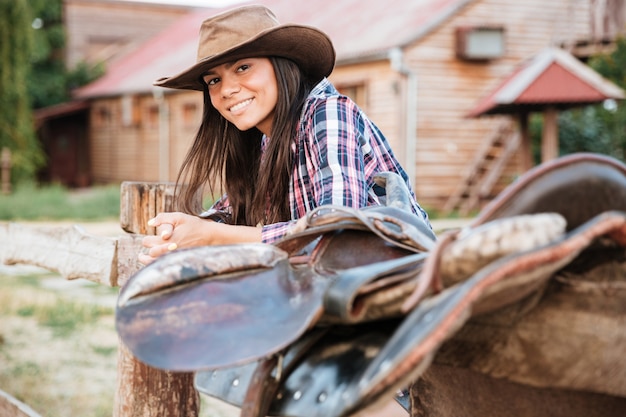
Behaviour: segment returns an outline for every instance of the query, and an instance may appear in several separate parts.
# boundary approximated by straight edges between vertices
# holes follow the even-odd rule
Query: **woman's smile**
[[[252,103],[253,99],[251,98],[246,100],[245,100],[236,104],[229,108],[229,111],[232,113],[236,113],[240,110],[244,109],[245,108],[250,104]]]

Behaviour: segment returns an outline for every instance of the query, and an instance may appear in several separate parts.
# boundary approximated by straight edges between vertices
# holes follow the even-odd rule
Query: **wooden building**
[[[107,68],[114,66],[116,61],[134,50],[140,45],[180,18],[190,13],[194,8],[187,6],[156,4],[115,0],[63,0],[63,16],[67,41],[65,50],[66,64],[70,69],[83,62],[92,65],[104,63]],[[73,187],[83,187],[92,183],[92,175],[89,130],[90,101],[78,100],[70,103],[66,103],[35,111],[36,130],[48,161],[45,167],[39,173],[40,180],[47,182],[57,182]]]
[[[547,47],[562,48],[580,58],[611,47],[612,41],[623,31],[626,8],[623,1],[613,0],[320,0],[313,2],[294,2],[290,0],[259,0],[274,11],[281,22],[294,22],[319,27],[331,37],[337,50],[337,65],[330,78],[339,89],[355,99],[388,137],[395,152],[410,174],[419,200],[425,208],[443,210],[451,196],[458,193],[466,175],[481,158],[500,158],[501,162],[492,185],[480,195],[479,202],[485,202],[519,175],[523,165],[515,150],[505,153],[500,150],[516,129],[515,119],[505,114],[472,118],[467,116],[475,106],[525,61]],[[89,130],[90,174],[95,182],[173,180],[184,155],[200,123],[202,104],[201,93],[152,88],[152,82],[157,78],[174,75],[195,61],[198,31],[201,21],[220,10],[200,10],[191,12],[114,63],[104,77],[76,92],[76,99],[89,101]]]

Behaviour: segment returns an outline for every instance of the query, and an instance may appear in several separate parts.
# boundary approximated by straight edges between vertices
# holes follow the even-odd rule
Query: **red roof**
[[[334,43],[338,62],[377,56],[387,56],[391,49],[404,46],[419,39],[472,0],[326,0],[304,1],[282,0],[258,0],[251,3],[267,5],[277,16],[281,23],[298,23],[317,27],[327,33]],[[105,76],[75,92],[75,97],[81,98],[116,95],[151,91],[153,81],[162,77],[175,75],[193,64],[196,59],[198,32],[202,21],[212,15],[235,6],[220,9],[201,9],[189,14],[124,58],[111,65]]]
[[[201,12],[193,12],[180,19],[168,28],[142,45],[138,49],[115,62],[107,69],[106,74],[97,80],[75,91],[74,96],[78,98],[84,98],[98,96],[108,96],[151,91],[153,81],[164,74],[176,74],[181,68],[182,62],[191,63],[195,61],[197,45],[192,45],[189,39],[197,39],[200,26],[208,12],[205,10]]]
[[[565,108],[595,103],[608,99],[621,99],[625,97],[622,89],[602,77],[589,67],[562,49],[548,48],[521,65],[519,69],[498,86],[490,95],[481,100],[468,115],[472,117],[489,114],[517,113],[523,111],[539,111],[548,106],[553,106],[559,108]]]

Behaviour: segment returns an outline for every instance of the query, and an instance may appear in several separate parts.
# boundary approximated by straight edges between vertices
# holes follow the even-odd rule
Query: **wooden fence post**
[[[118,375],[113,417],[198,417],[200,405],[199,395],[193,384],[193,373],[184,373],[164,371],[149,366],[137,360],[121,342],[118,357]],[[119,239],[117,256],[118,272],[118,285],[123,286],[130,276],[142,266],[137,261],[137,242],[143,235],[156,233],[154,229],[147,226],[147,221],[161,211],[171,211],[172,207],[174,184],[125,182],[121,186],[121,199],[120,222],[122,229],[130,234]]]
[[[11,191],[10,173],[11,171],[11,152],[9,148],[3,147],[0,158],[0,189],[3,194],[8,195]]]

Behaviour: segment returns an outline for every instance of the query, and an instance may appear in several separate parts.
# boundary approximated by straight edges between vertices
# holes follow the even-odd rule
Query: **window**
[[[366,88],[364,83],[358,83],[360,84],[344,85],[338,85],[337,88],[340,93],[351,98],[358,106],[364,109],[366,108],[367,99],[366,94]]]
[[[504,55],[504,28],[496,26],[478,26],[476,27],[459,27],[456,31],[456,55],[460,58],[466,60],[489,60],[498,58]]]
[[[147,111],[146,126],[148,128],[157,128],[159,125],[159,106],[155,104],[152,104],[147,107]]]
[[[102,127],[109,126],[111,122],[111,112],[109,108],[104,106],[99,106],[95,111],[94,119],[95,123],[94,124],[98,127]]]

